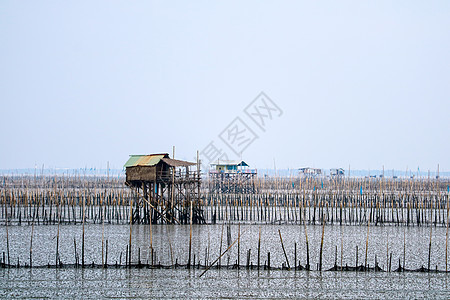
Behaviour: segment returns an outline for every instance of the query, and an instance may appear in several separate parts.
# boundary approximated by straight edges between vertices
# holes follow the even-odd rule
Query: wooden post
[[[390,253],[390,257],[389,264],[388,272],[391,272],[392,258],[392,253]]]
[[[73,240],[74,242],[74,252],[75,266],[78,267],[78,263],[77,252],[76,241],[75,236]]]
[[[190,203],[190,228],[189,245],[189,253],[188,264],[188,268],[192,267],[191,266],[192,242],[192,222],[193,206],[192,199],[193,198],[189,197]],[[197,152],[197,162],[198,160],[198,150]]]
[[[343,264],[343,230],[341,226],[341,250],[340,265],[340,269],[342,272]]]
[[[171,192],[171,205],[170,209],[171,215],[171,223],[174,223],[174,211],[175,213],[174,206],[174,201],[175,183],[175,171],[176,171],[175,167],[172,167],[172,175]],[[173,156],[175,153],[175,145],[173,148]]]
[[[235,239],[233,243],[231,243],[225,251],[210,265],[203,271],[199,277],[201,277],[216,263],[227,251],[231,249],[232,246],[236,243],[238,239]],[[240,238],[240,236],[237,237]]]
[[[58,208],[57,206],[58,213],[58,217],[57,234],[56,249],[55,262],[55,266],[59,265],[58,264],[59,252],[59,242],[60,224],[60,209],[59,200],[58,202]]]
[[[431,221],[430,226],[430,236],[429,241],[428,258],[428,270],[430,270],[431,254],[432,237],[432,231],[433,225]],[[431,203],[431,208],[432,206],[432,201]]]
[[[223,235],[224,227],[224,223],[222,223],[221,236],[220,240],[219,253],[219,261],[218,266],[220,269],[221,265],[221,259],[222,247]]]
[[[108,265],[108,261],[107,263],[108,259],[108,240],[106,240],[106,248],[105,263],[105,267],[109,266]]]
[[[104,218],[102,215],[102,243],[101,241],[102,249],[102,267],[103,269],[105,265],[104,260]],[[102,209],[102,213],[103,215],[103,211]]]
[[[297,250],[296,241],[294,244],[294,269],[296,272],[297,268]]]
[[[153,214],[153,209],[151,205],[150,207],[149,221],[150,237],[150,244],[151,260],[151,264],[153,267],[154,263],[153,257],[153,253],[152,238],[153,240],[152,232]],[[149,185],[149,189],[151,200],[150,198],[150,203],[153,203],[154,199],[154,183],[150,183]]]
[[[34,221],[33,219],[32,228],[30,242],[30,259],[29,257],[30,263],[29,261],[30,265],[30,268],[32,268],[32,249],[33,241],[34,225]]]
[[[334,267],[336,271],[337,269],[337,246],[335,246],[335,254]]]
[[[240,266],[240,222],[238,225],[238,245],[237,252],[238,250],[237,257],[238,255],[237,263],[237,267],[239,270]]]
[[[83,209],[82,216],[83,220],[82,221],[82,266],[84,269],[84,253],[85,235],[85,195],[84,192],[82,198],[83,200],[82,205]]]
[[[129,226],[130,228],[129,233],[129,237],[128,252],[128,258],[127,262],[128,266],[131,266],[131,254],[132,236],[132,228],[133,214],[132,210],[133,204],[133,200],[134,196],[133,194],[130,198],[130,219]]]
[[[448,271],[448,237],[449,219],[448,221],[449,215],[449,200],[447,196],[447,211],[446,228],[446,237],[445,254],[445,269],[447,273]]]
[[[319,267],[319,271],[322,271],[322,263],[323,247],[324,235],[325,223],[326,223],[322,213],[323,224],[322,229],[321,245],[320,248]]]
[[[388,269],[389,261],[389,234],[387,230],[387,237],[386,252],[386,269]]]
[[[307,232],[306,223],[306,219],[304,222],[305,238],[306,242],[307,258],[307,262],[305,268],[308,270],[310,270],[309,255],[309,245]]]
[[[366,241],[365,258],[365,263],[364,267],[367,268],[367,264],[368,248],[369,237],[370,225],[370,218],[368,221],[367,234]]]
[[[285,249],[282,238],[280,229],[278,230],[281,244],[282,248],[286,261],[287,265],[288,265],[288,269],[290,269],[290,265],[289,262]]]
[[[257,267],[259,271],[260,265],[260,257],[261,241],[261,225],[259,228],[258,248],[257,263]]]
[[[7,247],[7,252],[8,266],[9,269],[10,265],[10,258],[9,243],[9,239],[8,224],[9,220],[8,219],[8,213],[6,210],[6,231]]]
[[[405,260],[406,254],[406,226],[404,229],[404,240],[403,255],[403,271],[405,270],[405,266],[406,258]]]
[[[168,232],[167,233],[168,240],[169,246],[170,255],[171,261],[171,265],[174,266],[173,253],[173,252],[170,236],[169,232]],[[167,231],[168,231],[168,225],[166,223],[166,227]]]

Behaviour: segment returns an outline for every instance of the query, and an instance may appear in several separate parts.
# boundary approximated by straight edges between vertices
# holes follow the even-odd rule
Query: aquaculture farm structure
[[[175,224],[187,224],[191,222],[195,224],[200,224],[205,223],[201,206],[200,188],[201,186],[199,162],[195,163],[186,161],[173,159],[166,152],[161,154],[139,155],[130,155],[130,157],[123,167],[126,169],[126,180],[125,184],[133,190],[135,196],[134,201],[131,205],[132,212],[131,223],[158,224],[156,223]]]
[[[299,175],[304,178],[313,178],[322,176],[323,172],[322,173],[322,169],[308,167],[304,167],[299,169]]]
[[[330,169],[330,176],[334,178],[343,178],[345,176],[345,172],[343,168],[332,168],[334,169]]]
[[[243,160],[236,161],[224,160],[219,160],[211,164],[211,168],[209,172],[209,189],[211,193],[255,193],[256,191],[255,180],[257,176],[257,171],[255,170],[249,169],[249,165]]]

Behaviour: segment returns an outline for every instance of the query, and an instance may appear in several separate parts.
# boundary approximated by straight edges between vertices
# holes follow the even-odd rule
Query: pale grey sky
[[[190,160],[212,141],[232,158],[232,152],[218,136],[237,116],[259,137],[242,152],[242,158],[256,168],[273,168],[275,158],[277,168],[296,168],[309,165],[324,168],[339,167],[357,169],[408,169],[435,170],[439,162],[441,170],[450,170],[449,140],[450,76],[450,1],[130,1],[0,1],[0,99],[1,103],[0,168],[32,168],[36,165],[54,167],[105,167],[108,160],[112,168],[121,168],[130,154],[169,152],[176,146],[176,158]],[[243,111],[263,91],[283,112],[267,122],[264,133]]]

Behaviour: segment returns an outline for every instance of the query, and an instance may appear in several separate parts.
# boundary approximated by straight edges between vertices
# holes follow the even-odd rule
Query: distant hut
[[[258,171],[250,169],[248,164],[242,160],[233,161],[229,160],[218,160],[217,162],[211,163],[211,167],[209,172],[210,184],[209,186],[210,192],[223,193],[255,193],[255,179]]]
[[[317,177],[322,175],[322,169],[308,167],[304,167],[299,169],[299,175],[303,177]]]
[[[133,223],[187,223],[189,219],[190,209],[190,205],[193,204],[193,223],[204,223],[202,211],[200,207],[200,170],[198,164],[186,161],[171,159],[167,153],[160,154],[140,155],[131,155],[124,167],[126,171],[126,184],[136,192],[136,200],[133,215]]]
[[[244,161],[242,160],[238,161],[226,160],[219,160],[216,162],[211,164],[212,169],[222,173],[237,173],[242,172],[248,170],[249,165]]]
[[[332,168],[334,169],[330,169],[330,176],[333,177],[343,177],[345,176],[345,172],[343,168]]]

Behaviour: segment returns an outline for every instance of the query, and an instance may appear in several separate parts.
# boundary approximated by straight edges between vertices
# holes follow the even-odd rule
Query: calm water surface
[[[0,269],[0,298],[97,298],[101,297],[136,298],[232,298],[237,299],[282,298],[450,298],[447,273],[419,273],[283,271],[212,269],[200,278],[202,270],[170,269],[118,269],[111,267],[107,269],[54,269],[40,268]],[[294,248],[297,247],[297,259],[302,265],[306,265],[305,227],[298,225],[231,225],[227,235],[227,226],[217,225],[193,226],[192,252],[202,264],[213,262],[227,247],[228,241],[233,242],[241,231],[239,250],[240,265],[246,264],[248,250],[251,249],[250,262],[256,265],[259,234],[261,229],[261,264],[267,261],[267,253],[271,252],[271,266],[279,267],[286,262],[281,245],[278,230],[280,230],[290,265],[294,265]],[[431,267],[445,270],[446,227],[415,227],[370,227],[367,254],[367,262],[373,267],[376,255],[380,267],[385,268],[392,253],[392,269],[397,268],[399,261],[403,264],[403,250],[407,269],[416,269],[427,265],[430,233],[432,238],[431,257]],[[169,266],[174,261],[184,265],[188,260],[189,226],[143,225],[132,226],[132,261],[150,262],[150,240],[155,254],[155,261]],[[336,259],[339,264],[354,266],[357,258],[360,265],[364,263],[368,228],[363,226],[335,226],[325,226],[323,256],[323,269],[331,269]],[[110,265],[124,261],[130,234],[130,227],[122,225],[89,225],[85,226],[85,262],[102,264],[102,238],[108,241],[108,261]],[[44,266],[55,263],[57,226],[42,226],[34,226],[32,256],[34,266]],[[28,264],[30,256],[31,226],[8,226],[11,264]],[[59,253],[63,264],[74,264],[75,251],[81,256],[82,225],[65,225],[60,227]],[[315,270],[319,259],[322,226],[306,226],[310,247],[310,265]],[[235,263],[238,258],[238,243],[221,259],[222,265]],[[1,226],[0,231],[0,254],[6,251],[6,226]]]
[[[415,227],[381,226],[367,228],[366,226],[334,226],[325,226],[323,250],[323,269],[332,268],[336,258],[339,266],[342,258],[342,265],[355,266],[357,257],[356,247],[358,247],[358,264],[364,263],[367,234],[369,233],[367,256],[367,263],[373,267],[376,255],[379,266],[386,270],[388,256],[392,253],[392,268],[397,268],[399,258],[403,266],[404,251],[406,268],[417,269],[428,264],[428,253],[431,230],[431,267],[445,270],[446,227]],[[229,239],[226,225],[202,225],[193,227],[192,254],[203,264],[212,262],[227,248],[228,244],[236,240],[240,230],[241,238],[221,260],[221,264],[233,264],[237,262],[239,249],[240,265],[246,265],[247,251],[251,249],[250,262],[256,265],[259,230],[261,230],[261,265],[267,260],[268,252],[271,252],[271,267],[280,267],[286,260],[283,253],[278,230],[280,230],[289,262],[294,265],[295,248],[297,248],[297,259],[302,265],[306,265],[305,229],[303,225],[230,225]],[[189,238],[189,226],[145,225],[134,225],[131,230],[132,244],[132,262],[137,263],[139,256],[142,263],[150,262],[150,243],[154,250],[154,262],[169,265],[176,262],[183,265],[188,261]],[[91,225],[85,226],[85,263],[102,264],[102,236],[105,256],[106,256],[106,240],[108,240],[108,264],[124,263],[130,235],[130,227],[125,225]],[[55,264],[57,226],[42,226],[34,226],[32,252],[33,266]],[[29,264],[32,226],[8,226],[11,264]],[[62,263],[72,265],[75,261],[75,253],[79,254],[81,263],[82,225],[60,225],[59,252]],[[319,259],[320,246],[322,234],[322,225],[308,225],[306,229],[309,241],[310,265],[315,269]],[[6,227],[2,226],[0,231],[0,254],[6,251]]]
[[[448,299],[450,295],[447,275],[440,273],[429,274],[421,273],[379,273],[335,272],[292,272],[280,271],[210,270],[203,277],[199,277],[201,271],[197,270],[109,269],[104,270],[100,269],[1,269],[0,274],[0,298],[138,298],[155,299],[178,298],[213,299],[257,299],[268,298],[272,299],[293,298],[383,299],[410,298]]]

